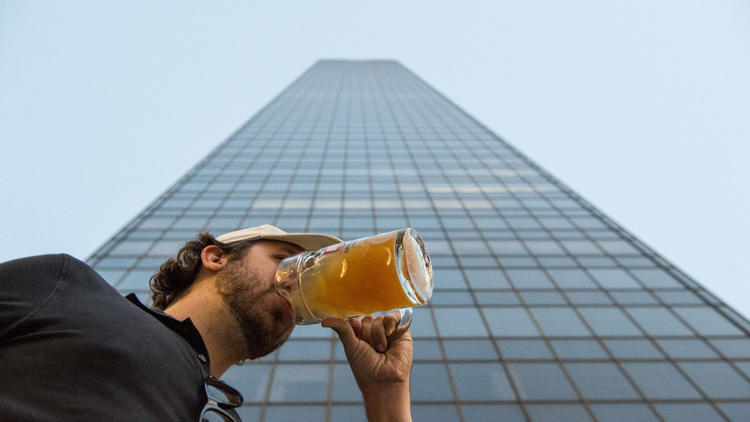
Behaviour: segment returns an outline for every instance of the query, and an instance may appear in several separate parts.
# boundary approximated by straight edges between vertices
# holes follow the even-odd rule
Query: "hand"
[[[322,326],[331,328],[336,331],[342,343],[353,374],[363,395],[369,420],[410,421],[409,377],[412,363],[413,343],[407,328],[411,322],[404,327],[397,328],[400,321],[400,315],[396,313],[378,317],[369,316],[349,321],[338,318],[328,318],[322,321]]]

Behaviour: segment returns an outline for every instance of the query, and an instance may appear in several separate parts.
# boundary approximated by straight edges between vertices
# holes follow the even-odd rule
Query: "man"
[[[144,306],[132,294],[125,300],[87,265],[66,255],[27,258],[0,264],[0,420],[152,420],[156,421],[239,420],[232,408],[240,403],[235,390],[217,380],[234,362],[264,356],[284,344],[294,327],[294,311],[283,287],[275,283],[274,273],[281,260],[305,250],[313,250],[341,241],[333,236],[311,234],[289,234],[268,225],[233,232],[214,238],[206,233],[187,243],[174,258],[165,262],[151,280],[155,310]],[[361,390],[369,420],[398,421],[410,420],[409,381],[413,344],[407,330],[397,330],[398,318],[390,316],[350,321],[330,317],[321,324],[336,331],[343,344],[351,369]]]

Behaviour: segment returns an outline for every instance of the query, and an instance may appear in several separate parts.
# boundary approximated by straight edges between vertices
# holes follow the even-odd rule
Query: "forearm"
[[[377,388],[364,389],[362,390],[368,422],[411,422],[410,395],[408,380],[406,383]]]

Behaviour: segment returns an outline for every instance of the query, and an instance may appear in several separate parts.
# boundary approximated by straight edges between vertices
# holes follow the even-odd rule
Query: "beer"
[[[428,302],[432,293],[432,272],[430,260],[420,236],[415,230],[409,228],[330,246],[317,251],[309,252],[282,261],[277,272],[277,282],[282,283],[289,288],[299,324],[314,323],[330,316],[345,318],[422,305]]]

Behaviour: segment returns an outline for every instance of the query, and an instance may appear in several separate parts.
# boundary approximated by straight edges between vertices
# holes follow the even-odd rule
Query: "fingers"
[[[364,317],[360,320],[362,325],[361,332],[359,338],[367,343],[374,348],[376,347],[373,341],[372,332],[373,325],[374,319],[373,317],[368,315]]]
[[[385,352],[388,347],[392,335],[398,331],[397,328],[400,318],[400,314],[391,314],[384,316],[380,316],[376,318],[369,316],[364,317],[360,320],[361,326],[361,331],[358,335],[359,338],[366,342],[376,350],[381,353]],[[398,337],[404,333],[398,333]]]
[[[410,324],[408,323],[403,327],[398,327],[401,317],[399,313],[395,313],[377,317],[370,316],[349,320],[338,318],[327,318],[320,323],[324,327],[328,327],[336,331],[346,351],[356,348],[359,338],[378,352],[383,353],[388,349],[389,344],[403,336],[408,330]]]
[[[344,319],[338,318],[326,318],[321,322],[321,326],[331,328],[337,333],[347,353],[349,352],[349,349],[355,347],[358,341],[359,334],[355,334],[354,324]]]
[[[399,314],[389,314],[384,317],[384,327],[385,337],[389,336],[393,333],[397,326],[399,322],[400,318]]]
[[[387,346],[387,342],[384,325],[384,317],[377,317],[373,322],[371,330],[372,342],[373,347],[379,352],[381,353],[385,352]]]

